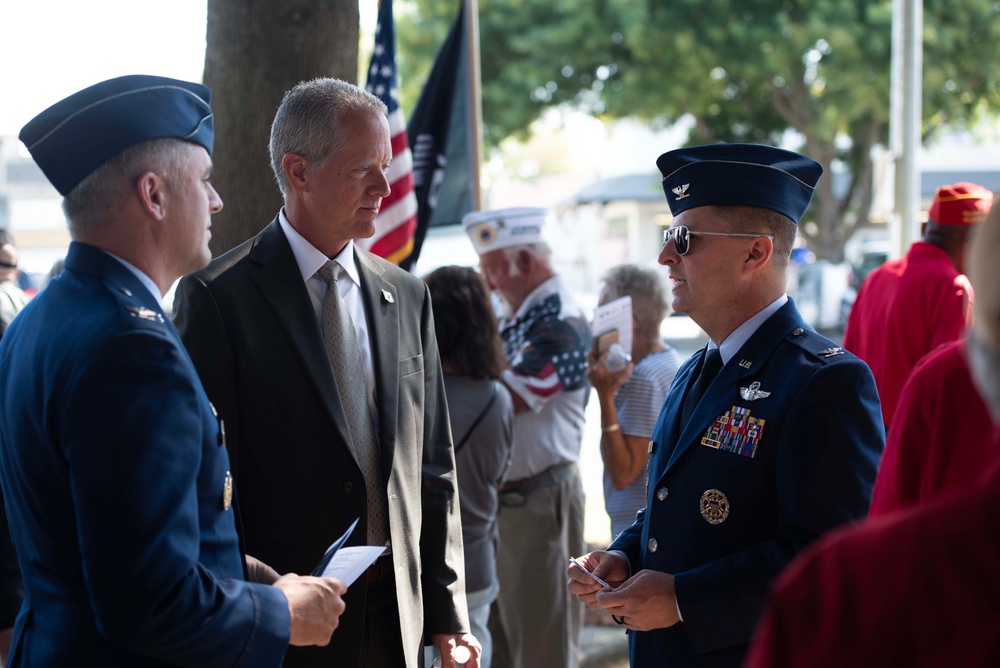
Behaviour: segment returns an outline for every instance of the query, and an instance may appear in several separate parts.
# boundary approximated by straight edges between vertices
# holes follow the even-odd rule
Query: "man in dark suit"
[[[382,199],[390,193],[386,174],[392,154],[385,106],[375,97],[339,79],[318,79],[300,84],[287,93],[273,121],[270,145],[272,166],[284,197],[284,208],[262,232],[179,284],[175,308],[176,322],[210,397],[226,420],[227,438],[240,495],[247,550],[283,572],[309,572],[332,540],[357,518],[361,520],[347,544],[387,545],[389,550],[345,595],[347,607],[340,629],[326,649],[289,652],[285,666],[363,666],[393,668],[419,666],[425,637],[443,650],[445,667],[453,666],[452,649],[457,645],[469,646],[477,666],[479,645],[468,633],[460,518],[450,428],[427,286],[399,268],[357,247],[352,240],[371,236]]]
[[[344,584],[336,579],[288,576],[268,584],[246,582],[232,505],[234,493],[222,427],[178,335],[161,310],[160,299],[176,279],[207,264],[210,216],[223,206],[210,182],[213,129],[208,89],[198,84],[150,76],[126,76],[96,84],[50,107],[26,125],[19,136],[45,174],[63,196],[72,240],[63,272],[17,316],[0,343],[0,477],[26,596],[16,621],[10,665],[191,666],[278,666],[288,644],[325,644],[343,607]],[[254,574],[268,569],[250,559]]]
[[[865,516],[884,440],[878,397],[868,366],[808,327],[785,292],[788,262],[798,221],[806,209],[823,168],[806,156],[766,146],[720,144],[666,152],[657,162],[674,219],[666,233],[658,261],[669,268],[675,312],[687,313],[708,335],[711,342],[680,367],[651,440],[647,504],[636,520],[607,550],[587,554],[582,562],[616,589],[605,592],[576,567],[569,569],[570,590],[591,606],[605,608],[629,630],[632,666],[740,666],[772,578],[806,545],[835,526]]]

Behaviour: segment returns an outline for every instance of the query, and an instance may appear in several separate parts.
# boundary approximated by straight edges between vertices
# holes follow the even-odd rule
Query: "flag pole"
[[[470,148],[470,169],[471,203],[476,211],[482,210],[482,200],[480,174],[483,152],[481,85],[480,52],[478,10],[478,0],[465,0],[467,7],[466,17],[467,27],[468,69],[469,82],[468,89],[470,98],[467,108],[471,110],[468,128],[470,135],[468,144]]]

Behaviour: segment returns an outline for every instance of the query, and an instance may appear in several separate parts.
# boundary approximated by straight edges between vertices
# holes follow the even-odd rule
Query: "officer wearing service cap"
[[[744,144],[719,144],[670,151],[657,160],[673,217],[657,261],[669,268],[674,310],[687,314],[709,335],[709,344],[686,361],[676,375],[650,444],[647,506],[609,548],[580,558],[584,565],[616,589],[603,590],[576,567],[569,568],[570,590],[592,607],[605,608],[628,629],[632,666],[737,666],[741,663],[772,579],[805,546],[833,527],[865,516],[884,439],[875,384],[867,365],[809,328],[786,293],[787,267],[797,225],[806,210],[823,169],[807,156],[772,147]]]
[[[15,626],[10,665],[94,665],[279,666],[288,644],[327,644],[343,608],[343,583],[335,579],[286,576],[269,585],[246,582],[245,573],[265,581],[278,575],[256,560],[244,561],[238,543],[233,484],[223,429],[176,332],[160,307],[160,299],[178,277],[207,264],[210,218],[223,204],[210,182],[213,123],[209,90],[200,84],[136,74],[100,82],[57,103],[30,121],[19,135],[41,169],[62,195],[72,240],[62,273],[18,315],[0,344],[0,475],[26,596]]]
[[[550,264],[550,248],[542,236],[547,212],[539,208],[512,208],[466,214],[462,223],[479,257],[480,270],[503,307],[500,332],[509,366],[500,377],[510,390],[515,409],[512,457],[500,498],[497,568],[500,591],[496,606],[503,631],[495,636],[496,662],[528,668],[576,668],[583,608],[566,590],[564,569],[570,557],[583,552],[584,495],[578,465],[588,387],[585,376],[591,336],[587,318]],[[496,628],[496,614],[490,625]]]
[[[887,430],[892,426],[903,387],[917,363],[924,356],[941,345],[961,338],[971,322],[973,289],[965,273],[964,255],[973,230],[984,219],[993,201],[992,191],[974,183],[961,182],[938,188],[928,212],[928,221],[921,226],[922,240],[914,243],[904,257],[889,261],[869,274],[860,288],[849,317],[843,346],[868,363],[875,377],[881,399],[884,422]]]

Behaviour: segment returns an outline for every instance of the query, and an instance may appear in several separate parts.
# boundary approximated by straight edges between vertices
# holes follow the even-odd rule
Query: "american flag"
[[[405,118],[400,107],[395,59],[395,35],[391,0],[381,0],[375,36],[375,42],[368,73],[367,90],[382,100],[388,108],[388,117],[392,146],[392,157],[388,177],[392,193],[382,201],[380,213],[376,221],[376,232],[371,238],[355,242],[376,254],[398,265],[409,256],[413,250],[415,229],[417,224],[417,201],[414,191],[412,154],[409,147]]]

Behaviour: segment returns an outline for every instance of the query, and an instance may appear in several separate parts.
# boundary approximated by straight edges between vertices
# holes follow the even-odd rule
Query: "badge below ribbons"
[[[734,406],[724,414],[716,418],[700,440],[702,445],[747,457],[754,458],[765,426],[765,420],[751,416],[750,408]]]

